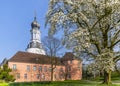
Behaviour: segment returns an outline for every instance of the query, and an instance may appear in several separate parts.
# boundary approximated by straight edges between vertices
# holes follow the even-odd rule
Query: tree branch
[[[115,63],[120,60],[120,55],[119,55],[114,58]]]
[[[120,42],[120,40],[119,40],[114,43],[109,47],[107,48],[111,48],[110,49],[114,47],[116,44]]]
[[[110,42],[114,42],[120,32],[120,30],[118,30],[113,38],[114,39]]]

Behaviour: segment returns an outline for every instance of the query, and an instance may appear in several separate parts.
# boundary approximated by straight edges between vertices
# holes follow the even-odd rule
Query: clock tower
[[[31,24],[31,31],[30,29],[31,35],[31,40],[27,47],[27,50],[25,51],[32,53],[41,54],[45,55],[45,52],[42,45],[41,40],[41,33],[39,29],[40,29],[40,26],[36,19],[36,15],[34,18],[34,20]]]

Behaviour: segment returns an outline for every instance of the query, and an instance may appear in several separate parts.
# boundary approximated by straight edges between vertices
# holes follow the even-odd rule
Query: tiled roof
[[[18,52],[10,59],[9,58],[9,62],[18,62],[29,63],[33,63],[46,64],[51,64],[51,57],[50,57],[46,55],[37,54],[33,53],[23,52],[20,51]],[[55,61],[56,59],[56,64],[59,65],[64,65],[61,63],[61,59],[57,57],[54,57]]]
[[[68,52],[63,56],[62,61],[75,60],[73,59],[81,60],[81,59],[77,57],[71,52]]]
[[[8,61],[5,57],[4,59],[0,65],[0,66],[4,66],[2,65],[7,64]]]

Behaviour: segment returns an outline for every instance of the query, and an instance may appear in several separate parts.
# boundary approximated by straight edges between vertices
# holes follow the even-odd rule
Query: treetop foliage
[[[89,57],[93,58],[96,63],[98,62],[102,62],[97,66],[100,66],[107,71],[108,70],[112,70],[114,69],[114,65],[116,62],[116,61],[120,60],[120,49],[119,51],[120,44],[120,0],[50,0],[48,14],[47,12],[46,19],[46,25],[49,25],[50,27],[49,32],[50,34],[54,34],[61,29],[63,30],[64,34],[63,40],[63,44],[68,48],[73,49],[73,52],[77,54],[78,56],[82,53],[81,52],[87,53],[88,56],[89,54]],[[118,51],[115,51],[115,48],[119,49],[118,50]],[[106,61],[107,59],[107,63]]]
[[[1,69],[0,67],[0,79],[6,81],[6,82],[13,81],[15,80],[12,74],[11,76],[10,73],[12,70],[9,68],[8,67],[7,63],[6,65],[5,63]]]

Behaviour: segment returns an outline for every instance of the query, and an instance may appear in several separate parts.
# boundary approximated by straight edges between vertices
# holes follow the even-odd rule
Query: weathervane
[[[36,11],[35,9],[34,14],[34,20],[36,20],[36,15],[37,17]]]

